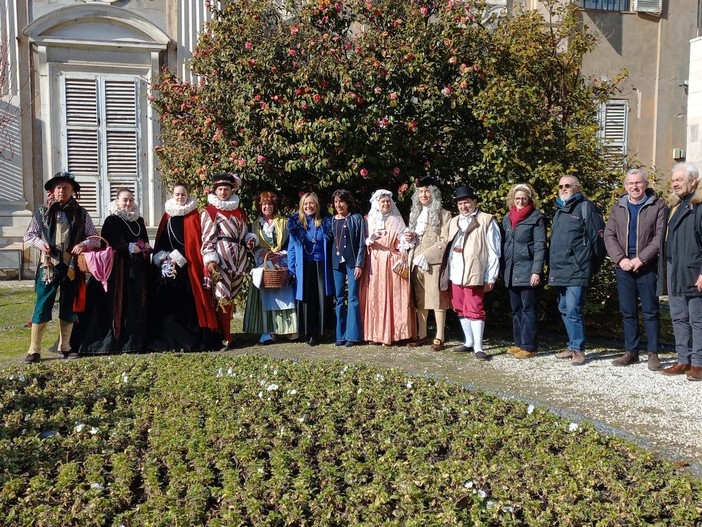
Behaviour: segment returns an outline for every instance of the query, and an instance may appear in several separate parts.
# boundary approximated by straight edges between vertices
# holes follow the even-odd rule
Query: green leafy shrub
[[[547,526],[692,525],[702,520],[700,482],[635,446],[600,435],[591,426],[569,423],[545,410],[399,372],[327,362],[315,363],[274,360],[252,356],[156,355],[144,357],[122,357],[38,366],[3,373],[0,379],[0,461],[0,513],[4,525],[159,526],[185,525],[330,526],[363,525],[510,525]]]

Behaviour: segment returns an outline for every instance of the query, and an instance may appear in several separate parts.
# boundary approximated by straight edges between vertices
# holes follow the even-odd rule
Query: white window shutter
[[[123,81],[106,79],[105,84],[105,132],[106,154],[106,174],[109,187],[109,195],[105,198],[110,199],[115,198],[116,190],[121,187],[126,187],[130,189],[138,196],[137,184],[139,179],[138,125],[137,121],[138,109],[138,86],[136,80]]]
[[[644,13],[652,15],[660,16],[662,12],[662,0],[634,0],[634,9],[638,12]]]
[[[80,202],[91,214],[96,221],[100,218],[99,187],[100,170],[99,155],[99,133],[98,92],[96,80],[83,78],[66,78],[64,88],[66,151],[67,168],[81,185]]]
[[[603,142],[605,149],[605,155],[612,158],[612,161],[627,153],[628,118],[629,110],[627,100],[611,100],[601,105],[599,113],[600,129],[600,136]]]

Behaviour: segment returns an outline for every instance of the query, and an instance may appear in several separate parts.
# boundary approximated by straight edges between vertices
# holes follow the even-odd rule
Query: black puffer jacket
[[[503,233],[503,247],[504,279],[506,287],[525,287],[530,286],[531,274],[539,274],[543,272],[546,254],[546,233],[545,218],[541,211],[535,209],[524,219],[513,228],[508,214],[502,220]]]
[[[558,208],[554,216],[550,241],[549,260],[549,285],[554,286],[587,286],[592,272],[592,260],[595,244],[600,243],[603,236],[604,222],[601,214],[597,207],[583,196],[579,195],[574,197],[566,204]],[[588,207],[587,217],[583,218],[582,207]]]

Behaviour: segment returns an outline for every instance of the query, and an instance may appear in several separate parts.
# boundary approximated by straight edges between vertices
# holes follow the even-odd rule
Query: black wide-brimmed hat
[[[80,191],[80,186],[78,182],[74,178],[73,174],[67,171],[60,171],[47,181],[44,186],[45,190],[49,191],[53,191],[54,187],[61,182],[67,182],[72,185],[73,189],[76,193]]]
[[[460,186],[455,189],[454,200],[457,201],[463,199],[473,199],[478,200],[478,196],[475,193],[472,188],[464,186]]]
[[[241,178],[235,174],[227,173],[217,173],[212,176],[212,183],[211,187],[213,192],[218,186],[226,185],[233,189],[238,189],[241,184]]]
[[[415,181],[415,187],[418,188],[432,186],[438,187],[439,185],[437,180],[431,176],[423,176]]]

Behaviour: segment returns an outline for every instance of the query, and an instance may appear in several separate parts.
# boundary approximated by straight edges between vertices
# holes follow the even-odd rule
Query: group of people
[[[190,351],[229,349],[236,346],[230,327],[234,302],[249,272],[252,277],[246,301],[243,331],[260,335],[260,343],[301,339],[315,347],[327,330],[335,332],[335,345],[350,347],[363,342],[386,346],[401,343],[411,347],[430,345],[435,352],[445,349],[446,311],[451,308],[457,313],[465,340],[452,351],[472,354],[479,360],[490,359],[482,347],[486,316],[484,299],[501,275],[508,290],[513,316],[514,345],[507,350],[518,359],[532,358],[538,351],[537,298],[544,281],[554,288],[568,339],[566,347],[554,356],[580,366],[586,362],[584,308],[588,283],[607,252],[615,266],[624,331],[624,354],[613,362],[620,367],[640,362],[639,304],[646,332],[648,369],[662,369],[658,355],[659,295],[668,293],[676,341],[677,361],[662,372],[702,381],[702,212],[698,170],[691,164],[677,164],[673,169],[670,207],[649,188],[645,172],[631,169],[624,178],[625,194],[617,201],[605,223],[599,209],[583,195],[579,180],[570,174],[560,178],[550,237],[534,188],[526,182],[513,185],[507,196],[508,211],[501,220],[479,208],[479,198],[471,188],[462,185],[454,190],[455,215],[444,208],[439,183],[429,176],[416,181],[408,224],[402,219],[390,191],[381,189],[371,194],[369,211],[364,218],[353,194],[340,188],[332,196],[334,213],[329,215],[314,192],[302,194],[297,211],[287,218],[278,214],[276,193],[262,192],[255,198],[257,217],[250,225],[236,193],[242,183],[238,176],[224,173],[214,174],[207,206],[200,210],[183,183],[174,186],[152,248],[131,189],[119,189],[99,236],[90,217],[74,198],[81,188],[70,173],[60,172],[46,183],[47,203],[37,208],[24,239],[40,251],[31,339],[25,362],[39,362],[42,339],[56,295],[60,290],[58,351],[70,359],[86,354],[175,350]],[[115,251],[110,279],[82,281],[83,273],[75,273],[75,259],[105,243]],[[430,310],[437,330],[433,339],[427,337]],[[271,285],[267,272],[285,276]]]

